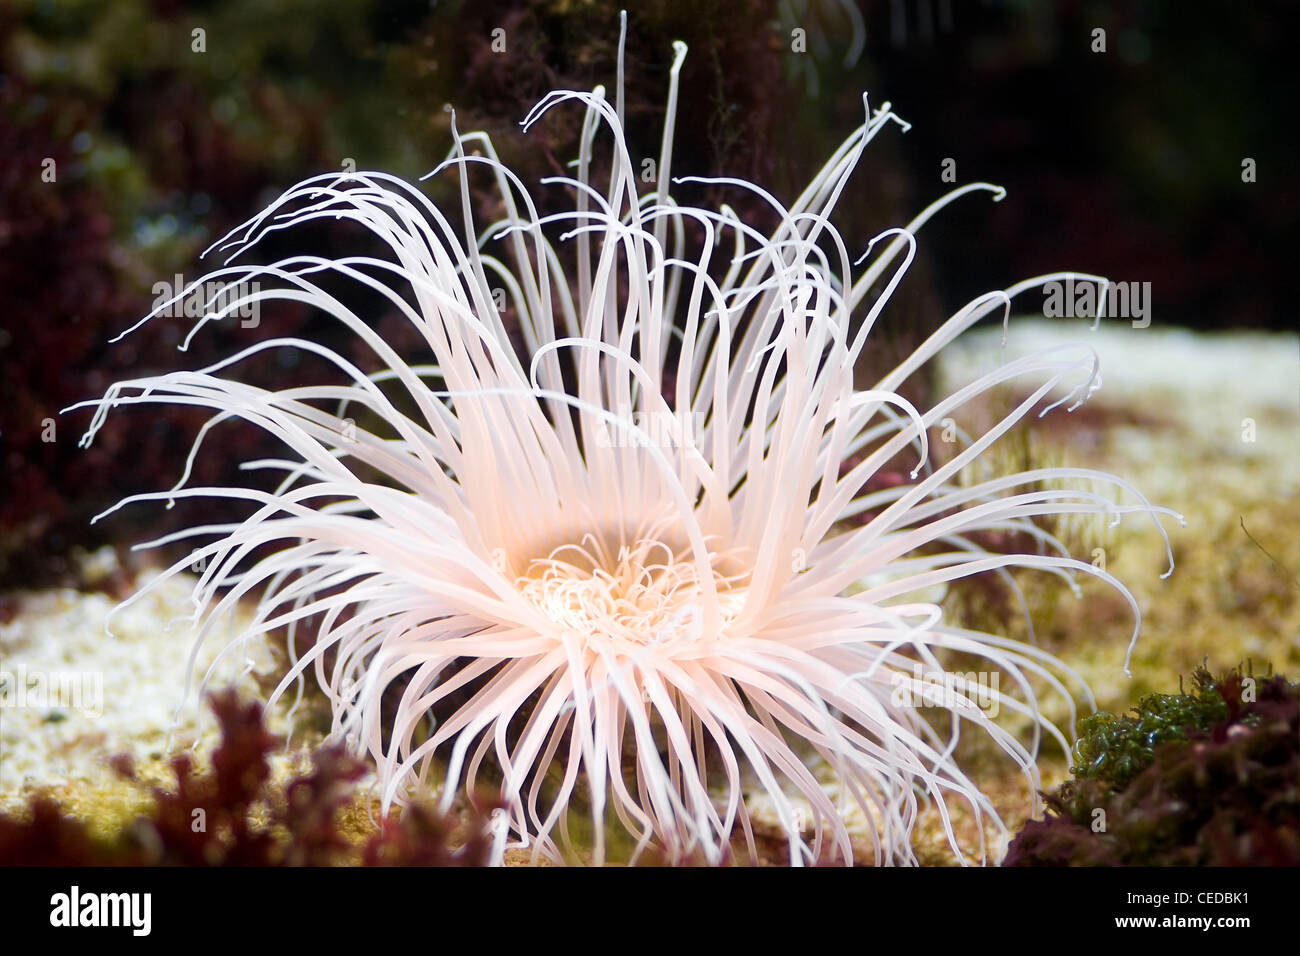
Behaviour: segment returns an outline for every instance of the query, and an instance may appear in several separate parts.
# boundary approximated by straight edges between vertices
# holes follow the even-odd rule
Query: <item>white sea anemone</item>
[[[986,846],[961,847],[947,805],[963,800],[982,823],[1001,824],[990,801],[952,758],[962,723],[987,731],[1036,788],[1039,729],[1066,743],[1040,710],[1034,685],[1069,696],[1067,667],[1033,646],[943,623],[939,608],[915,596],[958,578],[1020,566],[1070,579],[1082,571],[1131,594],[1105,571],[1075,559],[1033,519],[1044,515],[1159,513],[1122,480],[1075,467],[969,479],[970,466],[1024,415],[1084,400],[1099,382],[1089,347],[1058,348],[1009,363],[922,412],[897,394],[898,387],[965,329],[1055,276],[1045,276],[972,300],[872,389],[854,389],[853,367],[914,253],[916,232],[940,207],[969,192],[1002,193],[984,182],[956,188],[907,225],[878,235],[857,263],[828,218],[867,144],[896,118],[887,103],[871,111],[789,208],[747,181],[690,179],[755,192],[781,216],[779,229],[765,236],[732,212],[679,204],[668,194],[681,44],[673,65],[657,187],[643,196],[622,132],[622,93],[555,91],[533,108],[523,127],[570,100],[586,109],[574,177],[543,181],[572,195],[573,211],[544,218],[484,134],[460,135],[438,170],[459,173],[463,217],[472,223],[468,171],[481,166],[495,176],[505,217],[479,232],[457,229],[416,187],[380,172],[317,176],[296,186],[223,241],[233,261],[271,233],[322,218],[352,221],[383,241],[392,258],[292,256],[266,265],[229,265],[204,278],[247,290],[196,322],[189,336],[266,298],[298,300],[337,320],[373,353],[382,371],[368,373],[331,348],[300,338],[265,339],[212,366],[118,383],[98,403],[85,444],[116,405],[164,402],[213,409],[176,488],[127,501],[213,496],[251,503],[241,522],[196,528],[155,541],[206,540],[163,577],[203,564],[193,598],[201,641],[247,596],[257,595],[256,617],[228,646],[310,621],[315,637],[274,691],[278,698],[312,669],[333,707],[333,733],[375,760],[385,808],[432,787],[447,807],[493,757],[511,838],[539,855],[564,859],[571,805],[592,820],[588,860],[606,860],[608,827],[629,833],[632,859],[654,845],[669,859],[723,860],[734,836],[756,852],[749,796],[763,796],[784,828],[792,863],[855,858],[840,799],[865,813],[876,862],[915,862],[909,839],[925,804],[937,812],[955,850],[986,860]],[[282,442],[290,456],[245,465],[285,473],[274,494],[241,487],[184,487],[208,428],[235,417],[262,427]],[[896,692],[916,688],[915,667],[940,674],[948,651],[978,656],[1007,678],[995,703],[1035,726],[1027,744],[989,717],[969,679],[956,679],[949,727],[932,726]],[[1033,380],[1025,401],[942,463],[928,460],[927,430],[1002,382]],[[418,332],[437,362],[410,365],[321,280],[344,277],[386,298]],[[289,346],[337,367],[338,385],[261,388],[236,377],[245,358]],[[1023,531],[1041,546],[1031,554],[990,553],[969,538],[986,529]],[[867,481],[900,453],[917,466],[908,483],[868,490]],[[591,162],[602,124],[613,137],[611,172],[603,188],[592,182]],[[493,290],[502,288],[527,352],[513,348]],[[1093,490],[1106,481],[1132,505]]]

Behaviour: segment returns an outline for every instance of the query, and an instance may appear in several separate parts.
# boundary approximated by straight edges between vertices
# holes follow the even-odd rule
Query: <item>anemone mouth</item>
[[[709,581],[702,580],[700,565],[689,552],[667,535],[655,534],[613,542],[589,533],[577,544],[564,544],[529,562],[525,572],[513,581],[516,589],[561,636],[576,637],[587,650],[642,653],[652,648],[725,637],[732,621],[740,614],[748,596],[751,570],[733,553],[709,551]],[[708,634],[704,633],[702,606],[716,596],[719,610],[718,625]]]

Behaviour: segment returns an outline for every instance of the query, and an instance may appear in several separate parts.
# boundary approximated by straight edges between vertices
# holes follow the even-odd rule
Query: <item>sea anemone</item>
[[[897,119],[888,103],[872,108],[789,208],[755,185],[735,179],[669,178],[682,44],[675,47],[656,186],[643,194],[624,137],[621,74],[614,104],[602,90],[551,92],[522,121],[525,129],[569,101],[585,109],[574,175],[542,180],[573,197],[570,211],[544,216],[483,134],[459,135],[436,171],[459,173],[460,229],[415,186],[381,172],[318,175],[297,185],[218,244],[234,261],[272,233],[319,220],[354,222],[380,240],[392,256],[292,256],[264,265],[228,265],[190,286],[124,334],[216,281],[237,292],[215,297],[184,340],[269,298],[300,301],[335,319],[380,365],[368,372],[332,347],[300,337],[266,338],[209,367],[118,382],[97,402],[86,445],[115,406],[165,402],[213,410],[174,489],[120,502],[214,496],[250,503],[243,521],[190,528],[142,546],[205,540],[161,577],[201,567],[193,597],[199,642],[254,594],[257,612],[225,648],[286,628],[293,660],[271,699],[285,695],[312,668],[333,709],[333,735],[374,760],[385,810],[431,788],[446,808],[491,772],[503,805],[499,838],[548,858],[571,859],[570,817],[592,823],[583,859],[728,860],[733,838],[756,855],[753,797],[762,796],[788,845],[790,863],[855,860],[845,811],[858,810],[876,863],[916,862],[909,838],[928,805],[962,859],[988,860],[984,823],[1002,827],[991,801],[957,765],[953,753],[964,722],[987,732],[1037,790],[1036,750],[1042,733],[1067,741],[1040,709],[1035,687],[1071,697],[1069,668],[1034,646],[944,623],[933,589],[960,578],[1018,567],[1100,577],[1137,602],[1106,570],[1074,559],[1036,517],[1161,512],[1122,480],[1076,467],[971,476],[986,449],[1029,412],[1083,402],[1099,383],[1093,350],[1075,345],[1013,360],[922,412],[897,390],[959,333],[1057,275],[1033,279],[970,301],[872,389],[855,388],[854,366],[914,254],[917,230],[939,209],[966,193],[1002,191],[984,182],[966,185],[937,200],[908,225],[880,233],[856,262],[828,218],[869,141]],[[212,427],[236,417],[267,430],[290,454],[242,467],[284,473],[277,487],[186,487],[191,464]],[[930,461],[927,433],[983,392],[1028,377],[1035,383],[1010,414],[939,462]],[[240,380],[235,369],[258,354],[289,348],[330,363],[340,383],[265,388]],[[406,361],[349,302],[338,279],[371,291],[411,324],[434,361]],[[780,225],[768,236],[733,212],[676,202],[669,182],[749,191],[770,206]],[[480,166],[494,178],[502,219],[476,232],[468,177]],[[948,677],[945,721],[930,723],[907,696],[928,694],[921,670]],[[943,669],[954,651],[1010,678],[1001,691]],[[978,846],[962,847],[948,809],[956,797],[979,822]],[[1034,553],[994,553],[974,533],[1022,532]],[[607,182],[596,185],[594,152],[603,125],[613,137]],[[992,719],[988,700],[1032,726],[1027,743]],[[914,467],[906,481],[872,482],[896,458]]]

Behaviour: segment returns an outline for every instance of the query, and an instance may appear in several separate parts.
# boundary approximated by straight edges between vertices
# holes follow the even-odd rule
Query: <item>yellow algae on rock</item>
[[[124,781],[108,764],[116,754],[130,755],[143,782],[175,785],[168,756],[191,747],[204,755],[217,743],[217,728],[210,712],[197,698],[197,682],[218,654],[220,641],[199,649],[188,697],[185,692],[195,638],[187,620],[193,579],[186,574],[149,591],[140,601],[111,614],[119,603],[107,595],[66,589],[15,595],[16,612],[0,632],[0,812],[22,814],[31,795],[42,792],[58,800],[65,812],[85,819],[98,835],[106,836],[149,803],[145,791]],[[214,689],[232,684],[251,696],[260,694],[259,681],[280,668],[266,645],[249,644],[240,660],[219,661],[211,685]],[[266,715],[271,730],[282,735],[287,729],[283,707]],[[278,755],[287,766],[290,757]]]

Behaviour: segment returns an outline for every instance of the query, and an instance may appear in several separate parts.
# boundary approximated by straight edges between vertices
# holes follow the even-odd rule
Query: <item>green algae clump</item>
[[[1043,820],[1029,822],[1010,846],[1003,865],[1166,866],[1300,865],[1300,685],[1279,676],[1261,678],[1235,671],[1216,679],[1203,667],[1193,674],[1193,693],[1153,694],[1142,699],[1130,717],[1102,712],[1081,721],[1072,778],[1045,799],[1048,810]]]

